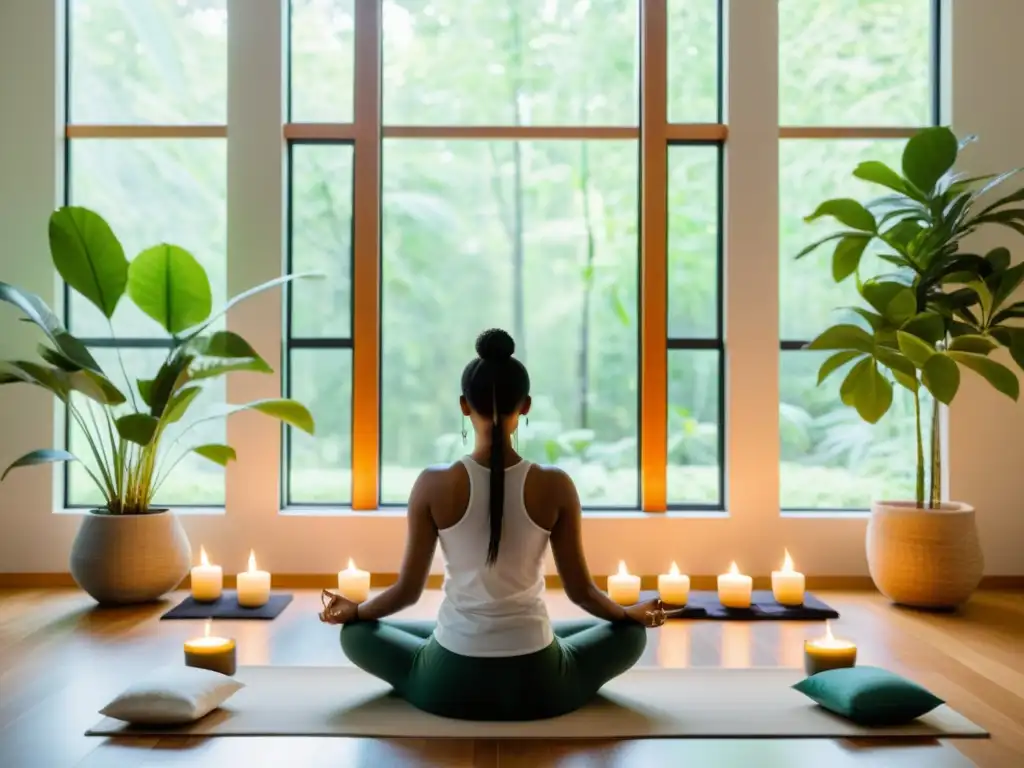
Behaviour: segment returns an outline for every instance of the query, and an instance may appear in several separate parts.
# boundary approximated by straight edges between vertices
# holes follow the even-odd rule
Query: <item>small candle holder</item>
[[[196,668],[201,668],[229,676],[233,676],[237,670],[236,645],[234,639],[209,636],[211,622],[207,620],[203,637],[186,641],[184,645],[184,653],[185,665]]]
[[[853,642],[834,638],[829,625],[826,621],[826,634],[823,638],[806,640],[804,644],[804,668],[807,675],[811,676],[828,670],[855,667],[857,655],[857,647]]]

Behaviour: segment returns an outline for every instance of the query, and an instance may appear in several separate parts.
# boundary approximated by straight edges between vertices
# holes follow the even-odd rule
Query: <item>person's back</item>
[[[526,507],[524,486],[533,465],[523,459],[504,470],[504,502],[499,556],[489,568],[486,563],[490,527],[489,502],[490,470],[467,455],[451,472],[465,472],[468,477],[468,501],[460,519],[449,527],[437,529],[445,561],[444,599],[440,608],[435,636],[439,644],[454,653],[478,657],[523,655],[541,650],[552,642],[553,634],[544,599],[544,558],[551,534],[531,519]]]

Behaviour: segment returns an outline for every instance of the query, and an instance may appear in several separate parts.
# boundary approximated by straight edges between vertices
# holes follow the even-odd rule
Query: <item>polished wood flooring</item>
[[[98,719],[96,710],[147,669],[180,660],[182,641],[202,631],[199,621],[158,622],[168,603],[127,609],[98,609],[79,591],[61,589],[0,591],[0,765],[4,768],[120,768],[129,766],[256,767],[441,766],[616,768],[627,766],[749,766],[837,768],[848,766],[925,766],[932,768],[972,765],[1012,768],[1024,766],[1024,592],[981,592],[958,614],[921,613],[895,608],[874,592],[819,592],[843,614],[834,631],[858,641],[860,663],[881,665],[919,681],[993,734],[991,739],[888,744],[827,740],[658,740],[619,742],[583,742],[395,740],[324,738],[150,738],[111,740],[81,735]],[[803,638],[822,634],[820,623],[673,622],[652,633],[642,664],[672,667],[801,666]],[[218,632],[238,639],[239,664],[330,665],[346,663],[337,642],[337,630],[317,622],[318,592],[305,589],[276,621],[218,622]],[[439,592],[430,592],[404,615],[414,619],[433,616],[439,602]],[[582,614],[554,591],[548,598],[554,618],[573,618]]]

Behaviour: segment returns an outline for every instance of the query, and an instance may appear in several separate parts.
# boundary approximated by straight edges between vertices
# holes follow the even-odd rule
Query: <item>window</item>
[[[852,177],[852,170],[863,160],[875,158],[899,169],[902,144],[916,129],[937,122],[937,3],[932,0],[836,0],[827,4],[808,0],[779,0],[780,193],[780,335],[782,339],[780,369],[781,501],[783,509],[865,509],[873,498],[911,498],[914,485],[914,408],[909,393],[897,386],[892,410],[874,427],[861,421],[856,412],[839,403],[840,374],[817,387],[817,369],[824,356],[801,348],[827,326],[846,316],[855,323],[859,317],[835,309],[858,302],[851,280],[835,286],[830,273],[831,253],[825,248],[797,263],[792,257],[828,224],[809,226],[802,219],[827,198],[876,196],[877,190]],[[862,274],[883,274],[879,259],[866,257],[861,266]]]
[[[215,305],[226,299],[226,174],[227,0],[151,0],[132,4],[111,0],[69,0],[67,10],[69,48],[67,59],[67,203],[95,209],[109,221],[129,260],[142,249],[168,240],[195,254],[210,276]],[[151,377],[167,349],[166,334],[127,300],[121,302],[111,324],[90,304],[65,290],[65,313],[70,329],[92,347],[97,360],[117,386],[137,397],[136,380]],[[154,499],[156,504],[217,506],[225,503],[224,471],[194,454],[178,464]],[[81,464],[67,466],[65,490],[67,506],[93,506],[100,499]],[[191,433],[205,442],[224,442],[224,422],[210,421]],[[85,438],[72,422],[66,440],[80,457],[90,455],[79,443]],[[208,406],[226,399],[222,388],[209,387],[202,395]],[[167,429],[172,439],[182,424]]]

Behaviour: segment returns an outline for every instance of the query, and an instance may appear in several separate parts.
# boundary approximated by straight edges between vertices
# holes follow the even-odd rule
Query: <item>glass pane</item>
[[[226,401],[224,377],[205,380],[203,391],[190,406],[182,420],[167,427],[162,439],[157,468],[157,477],[167,477],[155,496],[154,503],[158,505],[183,506],[188,505],[223,506],[225,502],[224,468],[195,454],[188,453],[189,448],[210,443],[224,443],[226,439],[226,422],[222,419],[215,419],[190,427],[200,419],[217,413]],[[110,348],[94,348],[92,353],[106,374],[126,395],[131,391],[136,403],[141,403],[135,381],[141,378],[150,379],[155,375],[167,352],[163,349],[123,349],[119,352]],[[81,465],[73,462],[68,465],[69,473],[68,499],[72,506],[94,506],[102,504],[101,495]],[[82,429],[72,420],[70,424],[70,450],[95,472],[96,467]],[[94,437],[96,432],[90,413],[90,401],[76,397],[76,405]],[[99,423],[101,442],[109,448],[109,439],[98,407],[93,404],[91,408]],[[132,412],[132,398],[118,409],[118,414]],[[122,361],[131,383],[129,388],[121,367]],[[172,470],[172,466],[179,457],[184,457]]]
[[[874,499],[914,499],[916,448],[913,395],[895,384],[891,410],[874,426],[863,422],[854,409],[841,404],[838,390],[850,365],[835,373],[820,386],[816,385],[818,368],[830,352],[782,351],[780,365],[781,502],[783,508],[828,509],[866,509]],[[931,402],[922,397],[922,407],[926,423],[931,414]]]
[[[69,202],[91,208],[105,217],[120,240],[129,260],[142,250],[162,242],[177,244],[190,251],[207,270],[213,294],[214,311],[226,300],[226,142],[222,139],[88,139],[71,141]],[[118,337],[167,337],[158,324],[137,309],[125,295],[114,314],[114,328]],[[95,306],[77,294],[71,294],[70,325],[76,335],[91,338],[111,336],[107,321]]]
[[[797,261],[793,258],[803,248],[830,233],[842,229],[842,225],[829,217],[809,224],[802,219],[814,211],[821,202],[829,198],[850,197],[864,202],[884,195],[887,190],[852,177],[852,172],[861,161],[879,160],[899,170],[903,140],[785,140],[780,142],[780,296],[781,338],[788,340],[810,340],[829,325],[840,321],[861,322],[854,313],[835,311],[840,307],[861,304],[853,276],[837,286],[832,277],[832,247],[827,243],[812,254]],[[878,251],[878,243],[870,245],[860,265],[861,278],[889,273],[892,266],[872,255]]]
[[[224,124],[226,120],[227,68],[227,0],[69,0],[70,68],[70,121],[76,123],[125,124]]]
[[[353,117],[354,55],[354,0],[291,0],[291,119],[296,122],[351,122]]]
[[[526,362],[532,378],[533,407],[529,425],[520,428],[520,450],[528,459],[559,465],[572,473],[585,504],[635,507],[638,501],[637,460],[638,336],[637,145],[634,141],[546,142],[426,141],[385,141],[383,158],[382,501],[404,503],[415,477],[426,465],[455,459],[468,449],[461,443],[460,375],[473,356],[475,335],[490,327],[505,327],[515,338],[518,357]]]
[[[669,150],[668,211],[668,309],[668,335],[677,338],[705,338],[718,336],[717,320],[719,237],[719,181],[718,148],[711,146],[674,145]]]
[[[932,0],[779,0],[779,34],[780,124],[796,126],[834,125],[839,126],[928,126],[933,120],[932,49],[933,43]]]
[[[327,278],[299,280],[291,287],[292,337],[349,337],[351,333],[351,272],[353,151],[351,145],[301,144],[292,148],[292,199],[291,203],[292,273],[320,272]]]
[[[492,0],[383,0],[383,114],[385,123],[451,125],[636,125],[638,121],[638,3],[634,0],[592,0],[572,3],[547,0],[521,0],[511,3]]]
[[[668,14],[668,118],[670,122],[718,123],[719,39],[719,12],[720,0],[669,0],[667,8]]]
[[[717,505],[721,503],[720,488],[721,467],[719,462],[720,420],[719,406],[721,382],[720,377],[719,352],[714,350],[668,350],[668,443],[667,498],[669,504]]]
[[[351,502],[351,466],[352,355],[350,350],[324,349],[295,349],[290,352],[290,396],[307,406],[315,419],[316,437],[288,427],[288,504],[314,504],[327,503],[345,505]]]

